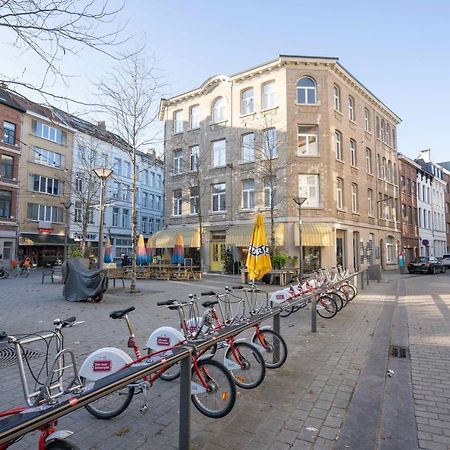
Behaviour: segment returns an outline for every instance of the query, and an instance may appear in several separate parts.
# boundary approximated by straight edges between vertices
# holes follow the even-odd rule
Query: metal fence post
[[[370,279],[369,275],[369,271],[368,268],[365,272],[366,276],[366,283],[368,287],[369,285],[369,279]]]
[[[280,314],[279,312],[273,316],[273,330],[278,333],[280,333]]]
[[[180,367],[180,404],[179,427],[179,450],[190,450],[190,425],[191,381],[191,352],[189,356],[181,360]]]
[[[317,331],[317,299],[316,295],[313,295],[311,302],[311,331],[312,333],[316,333]]]
[[[364,272],[361,272],[361,290],[364,290]]]

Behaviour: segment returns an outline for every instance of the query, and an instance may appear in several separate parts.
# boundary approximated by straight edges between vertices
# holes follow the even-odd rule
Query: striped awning
[[[244,247],[248,247],[250,243],[254,226],[253,222],[247,224],[233,225],[227,230],[225,243],[227,246]],[[284,224],[275,224],[275,230],[274,228],[275,238],[275,242],[277,246],[284,246]],[[270,241],[271,231],[270,224],[265,223],[266,235],[269,245]]]
[[[182,235],[185,247],[200,248],[200,236],[198,227],[194,228],[186,228],[182,227],[180,228],[176,228],[164,230],[159,231],[151,237],[151,244],[153,248],[158,248],[163,249],[168,248],[172,248],[175,246],[176,236],[179,232]]]
[[[302,223],[301,233],[302,237],[302,246],[333,246],[334,236],[333,229],[331,224],[325,223]],[[297,222],[294,229],[294,242],[295,246],[299,246],[299,226]]]

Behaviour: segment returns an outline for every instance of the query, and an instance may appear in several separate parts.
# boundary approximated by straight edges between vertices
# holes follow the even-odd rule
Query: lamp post
[[[68,239],[69,227],[70,209],[73,204],[72,202],[61,202],[66,211],[65,222],[65,229],[64,250],[64,262],[67,261],[68,255]]]
[[[99,236],[98,243],[98,265],[99,269],[103,269],[103,236],[104,214],[104,200],[105,182],[108,177],[113,173],[113,170],[108,168],[96,168],[92,170],[100,180],[100,203],[99,207],[100,213]]]
[[[301,283],[303,275],[303,254],[302,243],[301,224],[302,226],[301,217],[301,208],[302,204],[308,199],[305,197],[294,197],[293,199],[296,204],[297,204],[298,208],[299,230],[299,282]]]

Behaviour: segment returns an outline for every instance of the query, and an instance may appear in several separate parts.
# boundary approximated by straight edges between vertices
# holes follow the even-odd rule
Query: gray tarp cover
[[[74,302],[84,300],[95,297],[107,290],[108,285],[107,270],[89,270],[80,258],[73,258],[67,260],[63,265],[63,284],[64,282],[63,294],[66,300]]]

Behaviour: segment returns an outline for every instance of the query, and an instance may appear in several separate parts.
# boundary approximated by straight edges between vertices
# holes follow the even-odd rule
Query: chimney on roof
[[[97,128],[101,130],[106,131],[106,122],[104,121],[98,121],[97,124]]]
[[[425,150],[421,150],[420,154],[420,158],[424,160],[426,162],[431,162],[431,149],[423,149]]]

